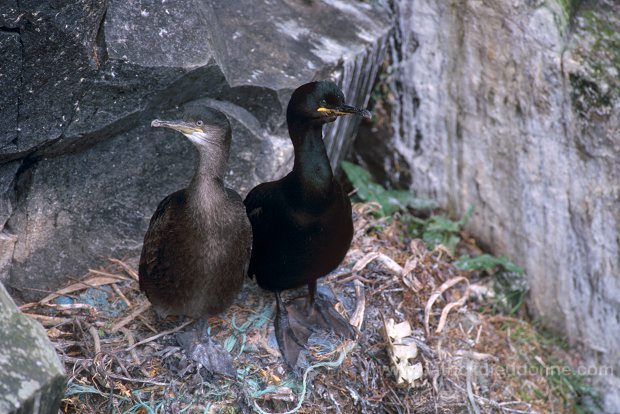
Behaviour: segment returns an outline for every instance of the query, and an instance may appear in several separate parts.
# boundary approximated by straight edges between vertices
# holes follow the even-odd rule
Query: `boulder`
[[[398,0],[393,3],[397,24],[391,50],[392,70],[388,78],[393,137],[389,145],[396,150],[410,172],[412,189],[418,194],[432,197],[459,216],[472,206],[476,209],[468,228],[491,252],[508,256],[526,270],[531,292],[529,304],[534,316],[584,350],[588,363],[599,368],[600,378],[613,392],[604,392],[607,412],[619,412],[620,338],[620,62],[620,5],[611,0],[531,2],[527,1],[463,2],[450,3],[425,0]]]
[[[107,258],[138,254],[150,217],[161,198],[186,185],[196,163],[192,146],[182,136],[148,127],[153,118],[178,115],[184,104],[203,98],[229,115],[233,126],[233,145],[227,182],[243,195],[257,183],[279,177],[291,167],[292,151],[285,124],[285,108],[294,88],[311,80],[331,78],[340,83],[350,103],[365,106],[384,55],[391,28],[389,13],[383,6],[351,0],[296,1],[276,0],[257,8],[252,0],[214,1],[185,0],[174,2],[132,0],[45,2],[23,0],[4,2],[0,14],[0,51],[12,62],[2,81],[0,132],[0,278],[19,301],[31,301],[60,286],[68,276],[77,277],[88,268],[104,263]],[[359,121],[347,117],[327,129],[326,140],[334,167],[349,149]]]
[[[22,314],[17,307],[2,284],[0,282],[0,329],[2,333],[0,337],[0,348],[2,352],[0,356],[0,412],[8,414],[56,414],[65,388],[65,379],[64,370],[60,361],[42,326],[37,322]]]

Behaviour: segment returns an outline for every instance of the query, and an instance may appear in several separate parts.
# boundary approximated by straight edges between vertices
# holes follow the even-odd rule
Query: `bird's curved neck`
[[[289,133],[293,142],[294,148],[295,159],[292,173],[307,192],[314,193],[317,195],[326,195],[331,191],[333,183],[333,174],[322,136],[322,125],[314,125],[309,123],[303,124],[293,124],[289,123]]]
[[[228,156],[228,152],[223,148],[197,148],[199,154],[198,165],[188,188],[192,204],[201,209],[205,206],[213,204],[225,192],[224,181]]]

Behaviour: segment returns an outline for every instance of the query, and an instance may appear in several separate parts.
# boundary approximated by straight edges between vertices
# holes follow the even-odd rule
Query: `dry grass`
[[[356,231],[353,244],[342,267],[323,280],[323,287],[340,299],[342,309],[363,332],[355,343],[342,343],[334,338],[314,337],[305,369],[295,376],[282,363],[273,333],[274,299],[269,292],[262,291],[249,280],[235,305],[219,318],[211,318],[212,335],[234,355],[237,378],[214,377],[185,357],[173,336],[192,321],[172,318],[159,321],[140,292],[133,262],[113,260],[105,270],[92,270],[84,279],[36,303],[24,305],[22,309],[45,326],[67,370],[70,384],[62,406],[63,412],[90,413],[215,413],[252,412],[347,413],[537,413],[564,412],[567,400],[543,371],[519,368],[532,366],[545,367],[551,346],[540,343],[540,336],[528,322],[484,311],[484,299],[472,294],[485,288],[452,266],[448,253],[440,247],[430,251],[418,240],[406,240],[399,220],[376,220],[370,213],[372,205],[355,205]],[[392,318],[397,322],[408,321],[413,328],[412,336],[419,352],[414,362],[422,362],[424,376],[413,385],[397,385],[386,348],[382,321]],[[551,352],[555,362],[577,361],[566,351],[554,346]]]

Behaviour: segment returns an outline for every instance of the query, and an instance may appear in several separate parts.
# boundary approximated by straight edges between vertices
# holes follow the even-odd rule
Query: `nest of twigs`
[[[233,355],[237,378],[213,376],[187,357],[176,342],[174,334],[186,328],[192,321],[181,318],[158,319],[138,287],[135,260],[114,260],[103,270],[92,270],[81,280],[34,303],[23,305],[21,309],[44,325],[66,368],[68,388],[61,407],[64,412],[91,413],[191,413],[244,412],[429,413],[490,412],[523,413],[546,412],[548,408],[519,400],[515,379],[493,368],[506,366],[514,352],[506,341],[501,325],[511,318],[476,312],[478,299],[473,298],[470,277],[454,268],[448,253],[440,247],[429,251],[421,241],[404,238],[398,218],[388,221],[372,216],[372,205],[355,205],[355,240],[342,266],[322,281],[323,289],[340,300],[339,308],[362,332],[355,342],[343,342],[335,338],[318,338],[312,343],[306,364],[298,374],[292,373],[283,363],[273,335],[274,300],[271,293],[260,290],[253,281],[248,280],[238,300],[223,316],[210,319],[212,335]],[[395,324],[407,321],[412,330],[403,338],[390,338],[385,329],[391,318]],[[405,352],[413,352],[401,361],[402,372],[395,366],[394,351],[400,342],[408,344]],[[545,386],[534,378],[532,386]]]

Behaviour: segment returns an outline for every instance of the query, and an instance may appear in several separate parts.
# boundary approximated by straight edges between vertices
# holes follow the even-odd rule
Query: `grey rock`
[[[611,375],[597,377],[618,395],[620,316],[620,99],[620,8],[617,2],[602,0],[582,3],[575,16],[566,6],[578,2],[458,2],[453,4],[424,0],[400,0],[394,2],[397,25],[393,45],[391,81],[394,136],[391,143],[411,170],[411,188],[418,194],[435,198],[459,216],[471,206],[476,208],[468,229],[494,253],[509,256],[526,270],[531,290],[530,307],[536,317],[583,349],[589,365],[613,368]],[[617,397],[606,398],[607,412],[620,412]]]
[[[10,264],[11,265],[14,247],[18,237],[6,231],[5,226],[13,211],[14,195],[15,186],[14,178],[18,171],[21,164],[20,160],[0,165],[0,227],[4,229],[0,233],[0,283],[3,282],[2,275],[7,275]]]
[[[282,176],[290,166],[292,151],[285,124],[285,111],[289,96],[296,87],[313,79],[332,78],[341,84],[350,103],[365,106],[392,30],[389,12],[383,6],[350,0],[325,0],[319,1],[273,0],[258,9],[251,0],[217,1],[186,0],[173,2],[135,0],[85,1],[72,2],[13,1],[1,10],[0,49],[11,58],[10,70],[0,80],[13,88],[2,88],[0,127],[0,166],[3,180],[0,195],[1,238],[0,277],[17,299],[27,301],[39,298],[44,290],[58,289],[67,276],[75,277],[110,258],[138,253],[152,212],[162,197],[186,185],[195,163],[193,149],[180,135],[150,129],[151,119],[175,112],[188,102],[205,99],[228,114],[233,126],[233,144],[228,183],[244,195],[256,183]],[[352,118],[338,121],[325,134],[334,167],[348,151],[358,123]]]
[[[42,326],[21,313],[2,284],[0,284],[0,342],[0,412],[8,414],[53,414],[57,413],[65,387],[65,379],[64,370],[60,361]]]
[[[153,0],[140,2],[116,0],[110,0],[104,28],[108,57],[112,60],[117,60],[145,67],[155,67],[190,68],[208,65],[212,57],[211,48],[206,45],[210,34],[209,27],[206,23],[207,16],[212,14],[209,2],[188,1],[181,7]]]
[[[14,179],[21,165],[19,161],[12,162],[0,165],[0,227],[3,227],[12,213],[13,209],[13,201],[12,199],[14,195]]]
[[[92,76],[97,63],[96,48],[96,34],[105,9],[103,2],[82,1],[62,4],[55,2],[21,1],[16,13],[17,17],[7,23],[16,30],[21,46],[20,54],[15,61],[19,67],[18,98],[18,126],[9,125],[11,131],[17,131],[17,136],[11,148],[3,149],[1,156],[5,158],[22,154],[35,146],[57,139],[61,136],[74,115],[76,102],[84,91],[85,86],[83,80]],[[7,129],[3,123],[1,130]]]
[[[0,130],[0,151],[15,145],[17,136],[17,118],[19,105],[20,69],[22,64],[21,59],[21,46],[19,33],[15,32],[0,32],[0,54],[5,62],[12,62],[12,65],[3,64],[2,71],[0,78],[0,88],[3,92],[0,96],[0,119],[3,119],[7,127]]]

